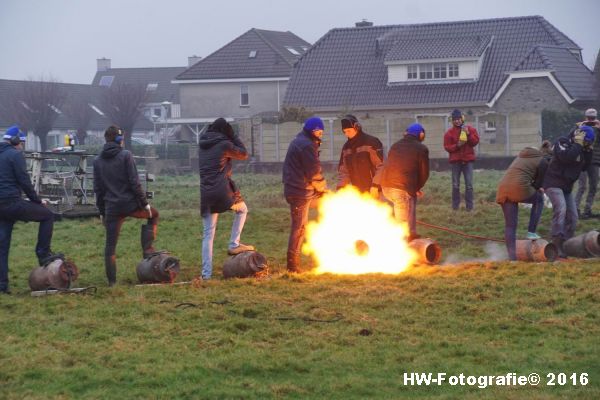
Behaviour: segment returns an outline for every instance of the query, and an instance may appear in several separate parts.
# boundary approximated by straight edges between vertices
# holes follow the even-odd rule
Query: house
[[[180,106],[178,86],[170,82],[177,76],[184,71],[187,67],[155,67],[133,68],[111,68],[111,59],[103,58],[97,60],[97,71],[92,82],[93,87],[109,88],[121,84],[142,85],[146,91],[146,98],[143,108],[143,117],[135,124],[135,130],[146,132],[153,142],[158,143],[164,140],[165,133],[171,136],[178,134],[178,126],[170,120],[180,118]],[[191,58],[194,62],[198,58]]]
[[[266,112],[278,113],[293,66],[311,45],[288,30],[284,32],[264,30],[253,28],[176,76],[173,82],[179,85],[179,93],[181,101],[181,119],[186,122],[208,122],[220,117],[231,119],[242,119]]]
[[[357,114],[367,131],[378,136],[387,148],[400,137],[408,124],[418,121],[424,124],[428,135],[426,142],[433,157],[447,157],[443,147],[443,133],[450,124],[448,117],[455,107],[467,114],[467,122],[477,127],[481,135],[481,143],[478,149],[480,156],[513,156],[526,145],[538,145],[541,141],[541,114],[543,110],[565,110],[571,107],[584,108],[593,104],[598,92],[598,85],[591,71],[583,64],[580,47],[541,16],[522,17],[401,25],[374,26],[370,23],[361,23],[354,27],[332,29],[314,44],[294,66],[283,102],[288,107],[303,107],[331,120],[331,133],[324,138],[330,140],[331,160],[335,160],[344,141],[333,122],[342,114],[350,112]]]

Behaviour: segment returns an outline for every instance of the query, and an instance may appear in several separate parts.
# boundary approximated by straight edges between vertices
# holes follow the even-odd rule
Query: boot
[[[287,257],[287,268],[288,272],[295,273],[300,273],[302,272],[300,266],[300,258],[299,254],[296,254],[288,252]]]
[[[116,283],[116,256],[109,256],[111,257],[106,257],[105,262],[105,270],[108,282],[108,286],[111,287],[115,285]]]
[[[156,238],[156,225],[151,225],[147,224],[145,225],[141,225],[141,244],[143,252],[143,258],[147,258],[153,253],[155,253],[155,250],[153,246],[153,243]]]
[[[567,256],[563,249],[563,247],[564,239],[561,237],[554,237],[552,240],[552,242],[556,247],[558,251],[558,257],[561,258],[567,258]]]

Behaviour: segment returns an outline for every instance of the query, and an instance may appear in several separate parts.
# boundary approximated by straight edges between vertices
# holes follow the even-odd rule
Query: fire
[[[317,221],[309,223],[307,227],[307,240],[302,249],[305,254],[312,255],[317,262],[315,273],[359,274],[370,273],[378,273],[397,274],[407,269],[417,258],[416,253],[411,249],[403,238],[407,236],[408,228],[406,223],[399,224],[394,220],[391,207],[374,199],[367,193],[360,193],[353,187],[349,186],[337,192],[323,197],[319,206],[319,215]]]

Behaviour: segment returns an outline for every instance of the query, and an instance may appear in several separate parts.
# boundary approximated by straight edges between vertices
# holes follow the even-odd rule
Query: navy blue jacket
[[[319,196],[326,190],[326,182],[323,176],[319,156],[319,148],[321,140],[309,132],[303,130],[293,139],[289,146],[283,166],[283,174],[284,194],[286,198],[300,198],[307,199]]]
[[[126,215],[138,209],[143,208],[148,204],[144,190],[142,190],[133,156],[130,151],[122,149],[120,145],[114,142],[110,142],[105,144],[102,152],[96,158],[93,164],[94,180],[94,190],[96,194],[96,203],[101,215],[111,214],[112,215]]]
[[[9,203],[19,200],[22,196],[23,191],[31,201],[39,204],[41,201],[34,189],[27,171],[26,164],[22,151],[18,150],[14,146],[7,142],[0,142],[0,203]]]
[[[248,159],[248,154],[244,145],[237,136],[230,137],[220,131],[208,131],[199,138],[199,166],[201,215],[226,212],[236,203],[243,201],[240,192],[235,183],[231,178],[232,172],[232,159],[243,160]]]
[[[569,137],[560,137],[553,146],[553,156],[548,166],[544,179],[543,189],[554,188],[559,188],[568,194],[572,191],[574,184],[578,179],[582,171],[586,170],[591,163],[593,152],[590,150],[585,150],[580,144],[574,143]]]

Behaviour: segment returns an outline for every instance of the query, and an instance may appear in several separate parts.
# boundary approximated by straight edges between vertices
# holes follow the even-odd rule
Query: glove
[[[147,204],[144,208],[148,213],[148,219],[151,219],[152,217],[152,213],[150,204]]]
[[[420,199],[421,198],[424,196],[424,192],[420,190],[419,189],[416,193],[416,197]]]
[[[379,197],[379,190],[378,188],[373,186],[373,187],[370,188],[370,194],[374,199],[378,199]]]
[[[585,134],[585,132],[581,130],[576,130],[574,134],[573,141],[573,142],[583,146],[584,142]]]

